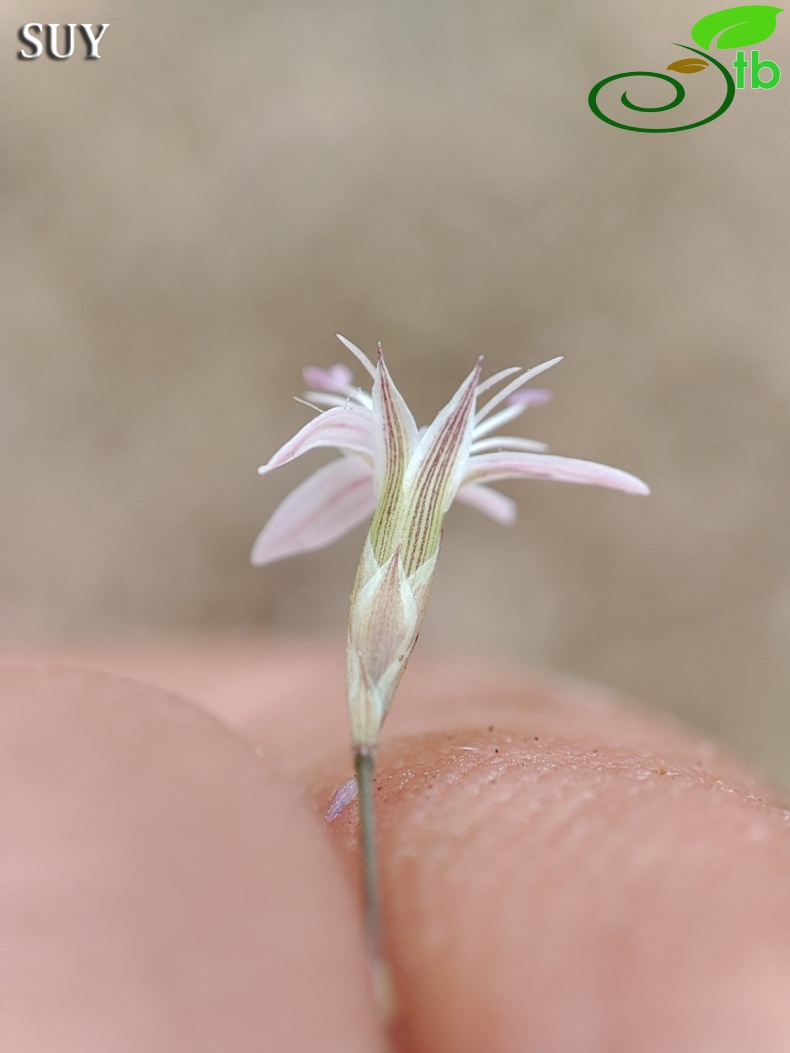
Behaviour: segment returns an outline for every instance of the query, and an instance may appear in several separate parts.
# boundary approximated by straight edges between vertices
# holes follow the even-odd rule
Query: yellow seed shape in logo
[[[690,57],[677,60],[666,67],[669,70],[685,74],[691,74],[699,72],[709,66],[709,63],[700,58],[695,58]]]

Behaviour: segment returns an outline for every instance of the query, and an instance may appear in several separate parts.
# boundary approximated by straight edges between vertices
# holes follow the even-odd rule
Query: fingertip
[[[162,1053],[277,1050],[287,1053],[381,1049],[358,918],[341,873],[317,821],[295,787],[284,780],[245,742],[197,707],[134,681],[86,668],[44,665],[0,670],[2,770],[3,909],[10,921],[5,934],[7,960],[14,963],[4,983],[5,1049],[64,1050]]]
[[[747,779],[725,779],[690,760],[695,740],[672,755],[658,726],[655,751],[648,750],[651,722],[646,718],[640,751],[591,745],[588,726],[584,743],[551,731],[545,720],[537,738],[516,715],[511,723],[402,737],[381,747],[377,794],[386,921],[400,1006],[400,1041],[406,1050],[562,1053],[567,1050],[696,1053],[785,1053],[790,1035],[790,1005],[781,993],[790,988],[790,815]],[[354,807],[334,824],[352,866],[356,866]]]

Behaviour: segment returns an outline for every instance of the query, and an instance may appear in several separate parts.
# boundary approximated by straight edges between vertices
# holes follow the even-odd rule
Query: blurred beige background
[[[553,451],[612,463],[643,476],[655,491],[650,499],[540,482],[506,485],[522,509],[518,525],[506,531],[464,507],[453,510],[420,650],[452,647],[561,670],[608,683],[709,730],[772,775],[790,781],[790,258],[790,14],[760,53],[786,65],[785,81],[772,91],[743,90],[723,118],[690,133],[650,136],[613,130],[590,115],[585,97],[595,80],[626,69],[663,69],[712,5],[531,0],[441,4],[432,0],[228,3],[55,4],[5,4],[2,88],[10,194],[4,281],[9,310],[0,389],[2,511],[0,630],[20,637],[228,630],[325,634],[342,644],[347,602],[363,531],[331,549],[256,571],[247,564],[252,540],[279,500],[322,459],[318,453],[263,480],[254,470],[310,413],[296,403],[302,365],[348,360],[333,334],[339,331],[369,350],[382,339],[394,377],[424,423],[445,402],[481,351],[490,370],[567,356],[549,377],[555,400],[525,417],[520,432],[550,442]],[[31,19],[109,22],[98,62],[16,61],[18,27]]]

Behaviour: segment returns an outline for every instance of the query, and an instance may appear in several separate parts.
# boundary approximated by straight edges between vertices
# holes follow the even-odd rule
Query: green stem
[[[375,746],[356,746],[354,750],[354,763],[358,789],[365,925],[366,929],[374,994],[385,1024],[392,1024],[396,1014],[396,1002],[389,969],[383,948],[377,851],[376,846],[373,774],[375,762]]]
[[[375,747],[360,746],[354,749],[354,761],[358,790],[365,921],[370,954],[374,963],[383,960],[378,868],[376,844],[373,774],[375,759]]]

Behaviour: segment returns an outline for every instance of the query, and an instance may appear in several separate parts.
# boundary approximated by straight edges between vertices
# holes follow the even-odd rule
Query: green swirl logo
[[[676,45],[693,54],[669,64],[665,69],[684,75],[698,73],[713,67],[723,76],[724,98],[714,112],[700,119],[667,127],[644,127],[607,115],[599,105],[599,94],[609,83],[630,78],[651,78],[670,84],[674,96],[668,101],[654,105],[640,105],[630,100],[625,90],[620,97],[620,102],[627,110],[648,114],[668,112],[680,106],[686,97],[686,90],[680,81],[668,73],[641,70],[614,74],[603,79],[594,85],[588,96],[588,103],[593,115],[611,126],[625,130],[653,134],[684,131],[699,127],[720,117],[732,103],[737,89],[746,87],[745,71],[750,69],[750,88],[769,89],[778,85],[781,75],[778,65],[770,60],[761,59],[758,50],[752,50],[748,60],[744,51],[737,51],[733,64],[735,78],[725,65],[708,52],[686,45]],[[746,5],[715,12],[699,20],[691,29],[692,40],[702,48],[730,49],[746,47],[766,40],[775,30],[777,16],[783,9],[765,5]]]

